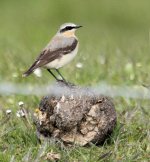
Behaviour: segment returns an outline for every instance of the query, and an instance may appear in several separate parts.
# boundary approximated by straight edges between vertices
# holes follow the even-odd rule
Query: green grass
[[[112,85],[120,85],[118,86],[150,84],[150,59],[149,55],[150,51],[150,18],[149,1],[126,0],[125,2],[116,0],[112,1],[108,0],[96,2],[90,0],[85,2],[77,0],[75,1],[64,0],[60,1],[37,0],[23,1],[16,0],[12,1],[7,1],[1,0],[0,3],[0,60],[0,82],[11,82],[17,84],[25,84],[38,85],[51,84],[55,80],[43,69],[43,78],[38,78],[33,75],[27,78],[22,78],[21,75],[32,63],[41,50],[55,33],[59,25],[65,22],[74,22],[84,26],[82,29],[77,32],[80,43],[79,53],[72,63],[61,69],[61,71],[68,80],[77,84],[95,86],[101,82],[105,82]],[[34,125],[27,126],[21,118],[16,117],[16,111],[19,109],[18,102],[23,101],[27,109],[33,112],[40,102],[41,97],[35,96],[11,95],[5,96],[1,94],[0,99],[0,161],[4,162],[8,162],[14,159],[15,162],[25,161],[35,161],[41,154],[43,148],[45,154],[51,151],[56,152],[61,154],[61,161],[85,161],[89,162],[104,161],[143,161],[147,162],[150,158],[150,115],[149,111],[150,107],[150,100],[128,99],[120,97],[114,98],[115,107],[117,112],[118,120],[117,126],[112,135],[102,146],[91,145],[90,147],[81,147],[75,146],[72,148],[61,148],[59,144],[49,143],[40,145],[37,140]],[[77,62],[83,63],[83,68],[78,70],[75,66]],[[11,109],[12,113],[9,117],[5,115],[5,110]],[[100,160],[101,155],[110,152],[106,157]],[[44,161],[42,156],[39,161]],[[32,123],[32,116],[29,121]]]

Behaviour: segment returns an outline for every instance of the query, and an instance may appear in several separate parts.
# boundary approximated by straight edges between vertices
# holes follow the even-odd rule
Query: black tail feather
[[[37,67],[36,66],[37,61],[35,61],[31,67],[25,72],[24,72],[22,76],[25,77],[29,76]]]
[[[22,76],[25,77],[29,76],[33,71],[34,70],[30,69],[28,70],[25,72],[24,72]]]

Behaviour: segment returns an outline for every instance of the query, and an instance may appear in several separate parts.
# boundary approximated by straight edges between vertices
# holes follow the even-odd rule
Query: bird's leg
[[[47,69],[50,74],[58,81],[60,80],[52,73],[50,69]]]
[[[55,69],[57,72],[61,77],[66,84],[67,82],[66,80],[59,71],[58,69]]]

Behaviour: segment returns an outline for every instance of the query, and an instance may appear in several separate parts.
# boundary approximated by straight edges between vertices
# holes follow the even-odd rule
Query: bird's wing
[[[45,65],[50,62],[51,62],[56,59],[58,58],[58,59],[63,55],[67,54],[74,50],[76,47],[78,42],[77,41],[74,37],[69,38],[65,38],[61,36],[62,37],[58,36],[60,37],[56,36],[58,37],[54,37],[52,40],[44,49],[36,60],[35,67],[37,68]]]
[[[24,74],[24,76],[27,76],[35,70],[35,69],[43,66],[50,62],[54,61],[53,60],[61,58],[61,56],[62,56],[69,53],[75,49],[77,45],[78,41],[74,37],[66,38],[65,38],[61,36],[55,36],[50,42],[43,50],[32,65]]]

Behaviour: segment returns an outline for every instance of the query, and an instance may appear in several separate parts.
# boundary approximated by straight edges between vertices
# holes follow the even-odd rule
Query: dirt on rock
[[[36,127],[39,134],[45,137],[52,138],[56,138],[60,140],[66,144],[77,144],[81,146],[87,145],[90,142],[98,144],[104,141],[112,132],[116,124],[116,120],[117,120],[115,108],[111,98],[106,97],[101,95],[98,96],[96,95],[88,89],[84,88],[81,88],[77,86],[64,84],[62,83],[57,83],[57,86],[60,86],[62,88],[61,95],[57,96],[55,95],[47,96],[43,97],[39,105],[39,110],[34,114],[35,118]]]

